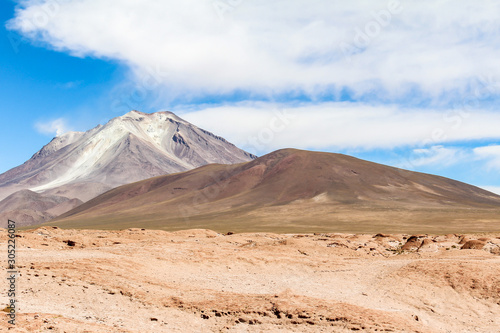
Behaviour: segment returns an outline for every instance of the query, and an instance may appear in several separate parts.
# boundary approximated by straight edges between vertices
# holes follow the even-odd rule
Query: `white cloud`
[[[473,150],[473,151],[478,158],[487,160],[487,166],[494,169],[500,169],[500,145],[490,145],[492,146],[488,146],[478,147]]]
[[[476,1],[385,1],[277,0],[273,1],[255,0],[186,0],[180,1],[132,0],[25,0],[8,26],[36,40],[43,40],[59,50],[66,50],[78,56],[90,55],[120,60],[132,69],[138,81],[158,80],[172,94],[228,93],[240,88],[265,95],[300,90],[311,94],[337,92],[343,87],[348,87],[356,93],[367,94],[380,89],[387,92],[381,97],[388,98],[400,96],[416,88],[430,96],[439,96],[446,91],[466,91],[474,79],[485,74],[500,78],[500,68],[497,64],[500,41],[498,14],[500,10],[500,2],[492,0]],[[499,89],[495,81],[489,88]]]
[[[500,195],[500,186],[479,186],[482,188],[493,193]]]
[[[498,127],[500,120],[500,113],[486,111],[466,112],[462,110],[438,110],[402,109],[395,106],[371,106],[364,103],[312,103],[293,106],[268,103],[240,103],[236,105],[208,107],[196,111],[182,112],[177,111],[182,117],[191,122],[226,138],[237,145],[258,154],[281,148],[291,147],[309,149],[373,149],[378,148],[389,149],[408,146],[419,147],[427,147],[438,146],[452,142],[485,138],[500,138]],[[443,159],[450,151],[442,147],[435,147],[428,152],[429,164],[436,155]],[[423,158],[420,163],[427,162]]]
[[[54,135],[59,136],[69,131],[69,129],[67,125],[65,120],[62,118],[57,118],[59,119],[52,120],[45,122],[39,122],[35,124],[35,128],[41,133],[47,135]]]
[[[414,149],[413,151],[416,156],[412,161],[413,166],[416,167],[431,165],[438,166],[448,166],[456,163],[463,157],[463,153],[461,149],[441,146],[431,146],[433,147],[427,148]]]

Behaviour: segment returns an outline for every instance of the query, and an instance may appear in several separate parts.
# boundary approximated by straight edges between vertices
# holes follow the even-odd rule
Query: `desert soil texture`
[[[17,280],[18,310],[15,328],[2,319],[0,331],[25,332],[392,332],[500,332],[500,234],[405,235],[401,234],[325,234],[219,233],[209,230],[191,230],[171,232],[141,229],[130,229],[119,231],[87,230],[66,230],[47,226],[17,233],[17,262],[20,275]],[[2,248],[6,248],[7,230],[1,230]],[[1,303],[8,304],[7,294],[2,292]],[[2,291],[7,289],[7,280],[2,278]]]

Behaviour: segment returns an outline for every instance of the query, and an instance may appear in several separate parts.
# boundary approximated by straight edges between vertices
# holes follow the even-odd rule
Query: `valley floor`
[[[0,322],[0,331],[23,332],[353,332],[498,332],[500,324],[500,234],[431,236],[419,235],[410,239],[409,235],[295,234],[288,235],[256,233],[225,235],[208,230],[191,230],[174,232],[134,229],[121,231],[69,230],[44,227],[33,230],[19,232],[17,258],[20,274],[17,285],[19,309],[15,328],[10,327],[6,319]],[[2,278],[0,303],[7,304],[7,280]],[[2,248],[6,249],[7,232],[2,230]]]

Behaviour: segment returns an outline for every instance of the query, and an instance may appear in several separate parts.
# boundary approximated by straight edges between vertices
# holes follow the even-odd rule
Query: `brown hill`
[[[0,227],[6,227],[8,219],[16,221],[18,226],[28,226],[41,223],[40,222],[47,221],[84,203],[78,199],[70,199],[66,197],[55,195],[44,195],[27,190],[22,190],[12,194],[0,202]]]
[[[346,155],[286,149],[274,152],[249,162],[233,165],[208,165],[186,172],[157,177],[119,187],[105,193],[54,220],[49,224],[72,228],[94,228],[115,229],[129,227],[143,227],[172,230],[191,228],[209,228],[220,231],[262,231],[291,232],[316,231],[369,232],[463,232],[500,230],[500,196],[467,184],[437,176],[407,171],[362,160]]]

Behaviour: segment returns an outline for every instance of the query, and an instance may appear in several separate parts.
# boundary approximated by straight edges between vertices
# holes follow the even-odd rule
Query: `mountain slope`
[[[25,226],[37,224],[41,222],[47,221],[84,203],[78,199],[70,199],[66,197],[54,195],[43,195],[27,190],[22,190],[12,194],[0,202],[0,218],[4,221],[10,219],[16,221],[18,226]]]
[[[17,191],[27,189],[40,193],[66,192],[66,198],[86,200],[92,198],[108,189],[124,184],[156,176],[188,170],[210,163],[232,164],[252,160],[254,156],[236,147],[224,139],[197,127],[169,112],[160,112],[148,114],[137,111],[132,111],[123,116],[112,119],[107,124],[98,126],[86,132],[71,132],[55,138],[23,164],[0,175],[0,200]]]
[[[40,191],[75,182],[99,182],[111,186],[115,186],[163,174],[187,170],[211,163],[231,164],[251,160],[254,156],[239,149],[222,138],[188,123],[170,112],[160,112],[149,114],[136,111],[132,111],[123,116],[115,118],[103,126],[100,125],[93,129],[84,133],[71,132],[55,138],[25,163],[0,175],[0,187],[7,187],[8,185],[23,186],[35,191]]]
[[[434,232],[467,229],[488,230],[492,228],[500,229],[500,196],[467,184],[437,176],[407,171],[357,159],[346,155],[285,149],[272,153],[249,162],[232,165],[209,165],[190,171],[150,179],[116,188],[82,205],[51,222],[62,227],[92,227],[114,229],[123,227],[142,226],[162,229],[209,228],[217,230],[301,232],[322,231],[352,231],[379,232],[387,229],[393,232],[430,229]]]

